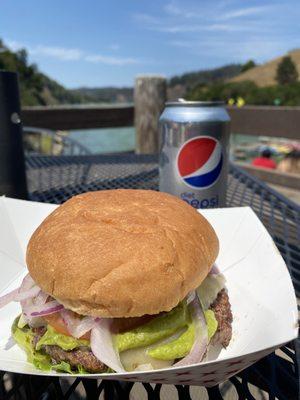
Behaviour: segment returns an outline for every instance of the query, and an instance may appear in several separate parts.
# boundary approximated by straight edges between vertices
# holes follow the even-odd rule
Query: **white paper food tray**
[[[255,362],[283,344],[297,338],[297,312],[296,299],[288,270],[280,254],[266,230],[250,208],[227,208],[201,211],[214,227],[220,240],[220,251],[217,261],[218,266],[225,276],[233,314],[233,335],[230,345],[218,354],[217,359],[186,367],[172,368],[150,372],[137,372],[112,374],[86,375],[90,377],[129,381],[152,382],[170,384],[184,384],[214,386]],[[18,286],[26,272],[24,257],[27,243],[34,230],[41,222],[56,206],[48,204],[30,202],[1,197],[0,204],[0,294],[4,294]],[[10,330],[13,320],[20,312],[19,303],[12,303],[0,310],[0,369],[17,373],[41,375],[69,376],[68,374],[52,372],[46,373],[36,369],[26,361],[25,353],[17,346],[5,351],[5,346],[10,335]]]

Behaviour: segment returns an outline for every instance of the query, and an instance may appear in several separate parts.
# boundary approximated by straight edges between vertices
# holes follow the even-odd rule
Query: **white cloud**
[[[167,43],[173,46],[187,48],[192,48],[194,45],[194,43],[190,41],[178,40],[174,40]]]
[[[217,18],[219,20],[227,20],[250,16],[254,15],[261,14],[268,10],[271,7],[265,6],[259,6],[255,7],[251,7],[233,10],[226,13],[225,13]]]
[[[99,63],[111,65],[122,65],[135,64],[139,63],[139,60],[132,58],[113,57],[109,56],[98,55],[94,54],[96,55],[91,55],[85,56],[84,60],[88,62],[97,63]]]
[[[82,59],[83,55],[82,51],[78,49],[58,47],[47,46],[41,45],[37,45],[39,46],[32,47],[28,47],[28,50],[31,55],[38,55],[52,57],[62,61],[73,61]]]
[[[109,46],[107,47],[111,50],[116,51],[120,49],[120,45],[115,43],[114,43]]]
[[[243,37],[242,41],[239,37],[233,36],[229,39],[225,37],[216,39],[207,37],[202,40],[174,40],[167,43],[170,45],[178,47],[186,50],[187,53],[197,57],[201,60],[209,59],[213,58],[216,66],[219,62],[219,60],[224,63],[237,62],[244,62],[250,59],[255,59],[256,61],[263,62],[286,52],[286,43],[284,39],[271,38],[262,40],[261,36],[254,36],[251,35]],[[293,38],[295,39],[290,38],[291,47],[297,46],[298,38]]]
[[[186,33],[201,32],[222,32],[226,33],[235,32],[250,32],[261,33],[267,31],[267,27],[256,24],[222,24],[218,23],[208,24],[200,23],[198,24],[171,25],[168,25],[159,27],[155,27],[156,31],[164,32],[174,34]],[[153,30],[153,27],[149,28]]]
[[[203,32],[249,32],[260,33],[266,31],[267,27],[258,20],[247,20],[247,23],[242,19],[248,16],[261,14],[271,7],[267,6],[261,6],[236,9],[232,9],[226,12],[219,10],[220,12],[212,13],[211,8],[202,6],[202,9],[188,9],[187,7],[181,8],[172,1],[163,8],[164,12],[158,17],[149,14],[143,13],[133,15],[134,19],[144,28],[155,31],[176,34]],[[219,7],[224,5],[220,2]]]
[[[16,51],[22,48],[23,47],[25,47],[19,42],[14,40],[10,40],[8,39],[4,41],[6,42],[5,43],[12,51]]]
[[[222,3],[216,4],[216,11],[220,10],[214,14],[212,12],[213,8],[206,8],[203,4],[200,10],[199,6],[197,9],[188,9],[187,7],[181,8],[173,2],[171,2],[164,7],[164,10],[167,15],[187,19],[193,18],[217,20],[228,20],[241,18],[264,13],[272,7],[268,6],[258,6],[235,9],[232,9],[224,13],[224,9],[230,8],[232,2],[228,3]],[[219,13],[221,15],[214,16]]]
[[[114,66],[118,66],[141,63],[141,60],[135,58],[127,57],[117,57],[100,54],[93,54],[87,53],[82,50],[74,48],[69,48],[49,46],[42,45],[30,46],[24,44],[17,41],[11,40],[6,40],[7,45],[11,50],[16,51],[22,48],[25,48],[31,56],[35,56],[50,57],[62,61],[83,61],[91,63],[96,63],[110,65]],[[115,44],[110,47],[111,49],[116,50],[120,47]]]
[[[180,8],[176,5],[173,3],[168,3],[164,8],[165,12],[170,15],[174,16],[178,16],[186,18],[192,18],[198,15],[196,13],[192,11],[188,11],[185,9]]]
[[[202,31],[204,30],[204,26],[200,24],[198,25],[189,25],[187,24],[183,25],[174,25],[162,26],[155,29],[161,32],[165,32],[174,34],[178,33],[191,32],[197,32]]]
[[[142,13],[137,13],[133,15],[133,18],[138,22],[143,24],[145,23],[148,25],[152,26],[161,25],[161,21],[160,19],[155,17],[148,14]]]
[[[181,11],[181,9],[173,3],[171,3],[167,4],[164,8],[164,10],[165,10],[167,14],[174,15],[180,15]]]
[[[240,45],[237,43],[233,46],[235,50],[231,49],[232,55],[231,53],[232,59],[237,61],[250,59],[254,59],[260,61],[266,61],[279,56],[287,52],[287,48],[285,40],[277,39],[268,39],[262,40],[258,37],[254,38],[250,38],[249,40],[246,40]],[[291,47],[295,43],[299,43],[298,39],[295,42],[291,40],[290,43]]]
[[[212,24],[205,27],[205,30],[213,32],[253,32],[258,33],[267,32],[268,28],[259,24],[254,23],[240,24]]]

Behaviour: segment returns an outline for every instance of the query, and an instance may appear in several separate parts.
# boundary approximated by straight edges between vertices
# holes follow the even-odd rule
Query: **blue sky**
[[[244,62],[251,58],[260,63],[300,46],[300,0],[172,0],[168,1],[150,0],[15,0],[0,0],[0,36],[8,46],[15,50],[24,46],[28,51],[30,61],[36,63],[42,71],[69,88],[84,86],[114,86],[133,85],[135,75],[146,73],[161,74],[168,77],[190,71],[214,67],[234,62]]]

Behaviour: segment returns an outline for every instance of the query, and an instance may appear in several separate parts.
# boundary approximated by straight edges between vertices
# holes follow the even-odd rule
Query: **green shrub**
[[[214,101],[221,100],[227,103],[231,98],[236,102],[238,98],[243,98],[246,104],[251,105],[275,105],[300,106],[300,82],[282,85],[277,85],[265,87],[258,87],[254,82],[248,81],[242,82],[220,83],[204,86],[197,86],[188,92],[186,98],[190,100]]]

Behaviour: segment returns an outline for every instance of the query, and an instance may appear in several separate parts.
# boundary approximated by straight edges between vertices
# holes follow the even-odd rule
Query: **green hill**
[[[170,78],[168,85],[168,92],[167,96],[169,100],[174,100],[181,97],[185,97],[188,92],[194,87],[200,85],[200,86],[222,81],[229,79],[241,73],[244,65],[238,64],[231,64],[221,67],[212,69],[186,73],[181,75]]]
[[[81,96],[85,99],[90,99],[88,100],[94,103],[114,103],[133,102],[133,88],[127,87],[118,88],[118,87],[89,88],[83,87],[75,89],[69,91],[76,96]]]
[[[229,79],[241,73],[243,65],[239,64],[232,64],[225,66],[209,70],[203,70],[195,72],[192,72],[170,78],[168,82],[168,99],[176,99],[180,97],[184,97],[187,92],[193,87],[198,84],[204,85]],[[88,98],[93,102],[133,102],[133,88],[124,87],[126,88],[105,87],[103,88],[80,88],[70,91],[76,95],[81,95],[86,98]]]
[[[25,49],[13,52],[0,40],[0,70],[18,71],[20,85],[21,101],[23,106],[68,104],[89,103],[124,103],[133,101],[133,88],[128,87],[118,88],[114,87],[92,88],[81,88],[69,90],[39,71],[37,66],[28,62],[27,54]],[[168,82],[168,99],[174,99],[185,96],[195,87],[204,86],[225,81],[240,74],[243,70],[244,66],[240,64],[232,64],[222,67],[209,70],[204,70],[188,73],[170,78]]]
[[[239,82],[250,81],[255,83],[259,87],[273,86],[277,84],[276,79],[276,72],[279,64],[282,60],[284,56],[290,56],[296,67],[300,78],[300,49],[295,49],[282,56],[278,57],[267,62],[261,65],[259,65],[230,79],[231,82]]]
[[[231,64],[221,67],[212,69],[202,70],[195,72],[186,73],[181,75],[172,77],[169,81],[169,86],[173,87],[179,84],[184,85],[188,89],[196,85],[201,84],[207,84],[218,81],[229,79],[241,73],[243,66],[242,64]]]
[[[35,64],[29,64],[28,62],[26,50],[23,49],[17,52],[13,52],[5,46],[0,39],[0,70],[5,70],[18,72],[19,77],[21,101],[22,105],[43,105],[71,103],[80,103],[87,100],[81,95],[77,95],[64,88],[64,87],[40,72]]]

